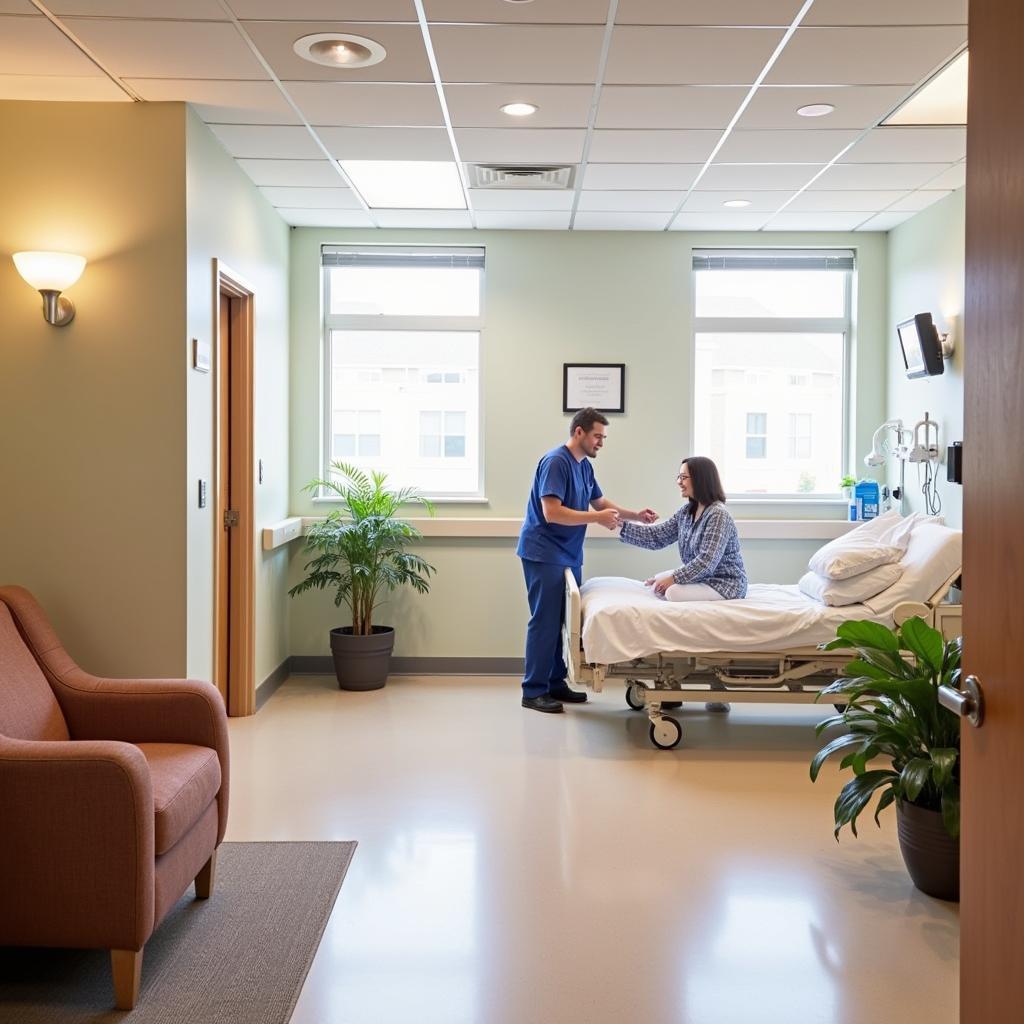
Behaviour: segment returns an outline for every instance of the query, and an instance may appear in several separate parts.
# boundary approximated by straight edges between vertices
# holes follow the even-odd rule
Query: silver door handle
[[[984,717],[984,703],[983,692],[979,681],[973,674],[963,678],[962,689],[944,685],[940,686],[938,690],[938,697],[941,705],[961,717],[966,719],[971,725],[978,727],[982,725]]]

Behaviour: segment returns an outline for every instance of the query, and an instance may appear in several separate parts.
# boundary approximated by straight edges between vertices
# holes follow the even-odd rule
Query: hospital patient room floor
[[[825,1024],[952,1024],[958,1017],[958,917],[954,906],[926,898],[911,886],[898,852],[892,809],[885,812],[881,831],[864,819],[860,839],[832,837],[831,810],[840,777],[833,768],[812,785],[806,774],[820,708],[736,705],[727,717],[688,704],[682,713],[684,744],[674,752],[657,752],[648,742],[646,716],[627,710],[620,684],[557,717],[521,710],[516,679],[393,676],[384,691],[343,694],[328,677],[291,678],[254,718],[231,720],[232,780],[228,840],[359,840],[358,849],[293,1017],[293,1024]]]

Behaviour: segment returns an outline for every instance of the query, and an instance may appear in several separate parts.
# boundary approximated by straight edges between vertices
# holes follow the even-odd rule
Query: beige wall
[[[910,428],[927,413],[938,422],[943,463],[940,467],[939,491],[942,502],[942,512],[951,526],[962,526],[962,486],[945,481],[945,449],[950,442],[963,439],[963,382],[964,348],[963,325],[965,249],[965,189],[961,189],[892,230],[889,235],[889,307],[886,361],[888,384],[886,418],[901,418]],[[931,312],[940,332],[950,331],[956,346],[952,359],[945,362],[942,376],[907,380],[896,334],[896,324],[920,312]],[[916,466],[908,464],[906,475],[908,510],[924,511]],[[899,479],[898,464],[891,459],[886,471],[890,485],[895,486]]]
[[[851,449],[862,454],[884,412],[886,241],[882,234],[716,234],[604,232],[369,232],[300,228],[292,232],[291,488],[293,514],[324,514],[300,488],[319,471],[321,333],[319,248],[322,243],[357,241],[485,244],[487,255],[482,363],[486,505],[442,505],[442,516],[522,516],[537,458],[564,438],[569,418],[560,411],[563,361],[626,362],[627,368],[626,415],[612,417],[608,442],[595,468],[605,494],[623,504],[650,504],[664,514],[678,507],[673,480],[678,461],[690,446],[691,249],[706,246],[816,246],[857,248],[858,264],[853,371],[854,428]],[[383,613],[382,621],[400,623],[395,653],[406,656],[520,656],[526,617],[525,593],[514,541],[440,540],[423,544],[423,554],[439,569],[430,595],[401,594]],[[328,595],[313,593],[291,602],[291,654],[326,653],[329,627],[347,624],[346,609],[335,609]],[[748,570],[754,581],[797,582],[816,543],[801,541],[756,541],[743,544]],[[668,566],[672,556],[628,549],[616,541],[597,541],[587,543],[585,575],[639,575]],[[758,517],[843,516],[839,507],[735,505],[733,514]],[[295,543],[291,555],[290,582],[300,579],[304,557]]]
[[[186,397],[184,380],[185,332],[184,107],[180,105],[0,102],[0,502],[0,579],[31,588],[48,612],[73,656],[96,673],[176,675],[186,671],[186,538],[184,506]],[[40,299],[17,274],[9,254],[22,249],[71,250],[89,258],[83,277],[69,292],[78,309],[76,320],[64,329],[48,326],[40,314]]]
[[[288,657],[286,593],[287,553],[262,551],[260,530],[288,513],[289,498],[288,437],[288,228],[197,116],[190,110],[187,116],[186,180],[187,184],[187,336],[214,345],[213,259],[218,259],[247,282],[255,294],[254,413],[254,456],[264,464],[263,483],[255,483],[256,571],[256,682],[261,682]],[[213,678],[213,551],[216,481],[214,404],[217,373],[200,373],[186,368],[188,410],[187,479],[185,484],[188,548],[188,673],[201,678]],[[198,480],[209,481],[207,508],[198,508]]]

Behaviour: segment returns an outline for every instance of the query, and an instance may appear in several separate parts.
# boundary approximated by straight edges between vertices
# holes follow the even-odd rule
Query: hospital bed
[[[892,627],[917,615],[949,637],[960,634],[960,605],[946,600],[961,571],[958,565],[936,589],[931,581],[925,593],[901,593],[901,598],[890,606],[873,598],[871,603],[829,607],[803,594],[796,586],[752,584],[745,599],[715,602],[671,603],[658,598],[638,580],[596,576],[579,587],[570,570],[565,571],[565,614],[562,636],[568,680],[601,692],[607,679],[618,678],[625,682],[627,704],[635,710],[647,709],[650,741],[660,749],[673,749],[683,737],[680,721],[664,713],[664,702],[707,701],[790,703],[814,702],[820,690],[835,680],[854,655],[852,651],[820,651],[816,645],[835,639],[837,625],[852,619],[867,619]]]

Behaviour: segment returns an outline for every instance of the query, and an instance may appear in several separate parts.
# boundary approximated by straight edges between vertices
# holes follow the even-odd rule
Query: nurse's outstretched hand
[[[657,521],[658,515],[653,509],[645,508],[638,513],[638,517],[641,522],[645,524],[651,524]]]
[[[619,517],[617,510],[608,508],[600,510],[597,514],[597,522],[609,530],[614,531],[618,529],[620,524]]]

